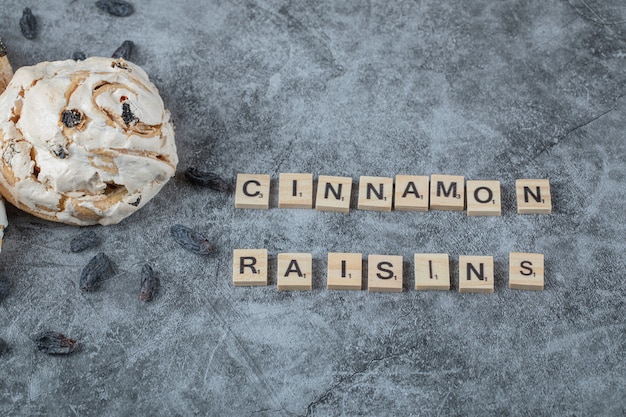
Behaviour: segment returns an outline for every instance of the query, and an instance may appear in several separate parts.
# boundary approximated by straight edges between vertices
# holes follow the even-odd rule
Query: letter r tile
[[[264,286],[268,285],[268,254],[266,249],[234,249],[233,256],[233,286]]]

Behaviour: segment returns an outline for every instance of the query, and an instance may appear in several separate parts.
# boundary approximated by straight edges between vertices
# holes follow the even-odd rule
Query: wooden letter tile
[[[236,183],[235,204],[235,208],[262,209],[269,209],[269,204],[270,176],[258,174],[259,175],[247,174],[238,174]]]
[[[501,202],[500,181],[472,181],[468,180],[466,185],[467,193],[467,216],[501,216]]]
[[[277,290],[312,290],[312,255],[309,253],[278,253]]]
[[[544,290],[544,255],[536,253],[520,253],[512,252],[510,255],[509,278],[509,288],[513,289],[530,290]]]
[[[403,260],[402,256],[376,255],[368,255],[368,292],[402,292],[403,276]]]
[[[494,293],[494,268],[493,257],[489,256],[459,256],[459,292],[486,293]]]
[[[518,214],[551,214],[551,203],[550,184],[548,179],[516,179],[516,190],[518,209]]]
[[[361,176],[359,182],[358,209],[362,210],[391,211],[393,200],[393,178],[381,177]]]
[[[352,178],[348,177],[322,176],[319,176],[316,198],[316,209],[322,211],[349,212],[350,207],[350,203],[352,183]]]
[[[465,188],[464,176],[436,175],[431,175],[430,188],[430,209],[435,210],[449,210],[462,211],[465,207],[465,200],[464,196]]]
[[[355,290],[362,290],[362,254],[358,253],[328,253],[328,264],[327,289]]]
[[[415,290],[450,290],[450,267],[448,254],[414,254],[415,281]]]
[[[429,176],[397,175],[395,181],[395,189],[394,206],[395,210],[404,211],[428,211],[429,207]]]
[[[311,209],[313,206],[313,175],[309,173],[281,173],[279,176],[279,197],[278,208],[306,208]]]
[[[233,286],[264,286],[268,285],[268,255],[266,249],[235,249],[233,256]]]

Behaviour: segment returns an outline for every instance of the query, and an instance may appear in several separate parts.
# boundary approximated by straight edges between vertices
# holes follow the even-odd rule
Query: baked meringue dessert
[[[115,224],[144,206],[174,174],[178,162],[172,124],[157,89],[140,67],[122,59],[94,57],[79,61],[72,60],[41,63],[18,69],[0,97],[0,193],[18,208],[44,219],[76,225]]]

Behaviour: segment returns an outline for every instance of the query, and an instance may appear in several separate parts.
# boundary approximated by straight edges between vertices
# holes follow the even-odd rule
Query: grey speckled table
[[[0,358],[0,415],[161,415],[278,416],[595,415],[616,416],[626,414],[625,260],[626,140],[626,6],[622,0],[323,2],[287,1],[135,1],[136,14],[124,19],[110,17],[94,8],[93,1],[37,1],[29,4],[40,23],[40,36],[32,42],[20,36],[18,22],[24,2],[3,1],[0,27],[14,67],[70,57],[75,50],[107,57],[126,38],[137,43],[136,63],[144,67],[160,89],[176,123],[180,172],[149,205],[117,226],[93,228],[103,241],[100,247],[115,263],[115,274],[94,294],[82,294],[77,284],[81,269],[96,250],[72,255],[68,245],[78,228],[42,221],[11,208],[0,263],[0,275],[11,284],[10,294],[0,302],[0,335],[12,348]],[[278,209],[274,192],[270,210],[236,210],[232,197],[190,186],[181,173],[190,165],[231,177],[240,172],[271,174],[274,189],[280,172],[310,172],[315,175],[376,176],[451,174],[502,181],[503,217],[473,218],[459,212],[385,213],[354,210],[347,214]],[[313,292],[277,292],[274,279],[264,288],[233,288],[230,279],[233,248],[267,248],[274,264],[278,252],[311,252],[314,260]],[[403,255],[406,279],[403,293],[389,294],[325,290],[325,265],[328,251]],[[452,292],[415,292],[411,256],[417,252],[445,252],[452,256]],[[546,259],[546,288],[542,293],[507,289],[509,251],[542,252]],[[492,255],[495,259],[495,294],[458,294],[458,255]],[[554,214],[517,216],[514,195],[515,178],[551,178]],[[55,329],[80,340],[82,351],[68,357],[48,357],[36,351],[30,337],[41,329]],[[207,259],[183,251],[169,236],[168,229],[175,221],[209,234],[218,250]],[[141,265],[149,261],[161,276],[162,290],[153,303],[141,304],[137,298]]]

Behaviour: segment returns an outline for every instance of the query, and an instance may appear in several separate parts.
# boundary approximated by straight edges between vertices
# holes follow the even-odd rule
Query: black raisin
[[[133,42],[129,40],[125,40],[120,47],[117,48],[111,57],[116,59],[121,58],[128,61],[131,61],[131,57],[134,51],[134,46],[135,46]]]
[[[129,125],[138,121],[140,120],[132,113],[129,103],[123,103],[122,106],[122,118],[126,125]]]
[[[140,204],[141,200],[141,194],[134,202],[128,203],[131,205],[136,207]]]
[[[68,128],[72,128],[80,124],[82,117],[82,113],[75,109],[67,110],[62,112],[61,119],[62,123]]]
[[[56,156],[61,159],[66,159],[69,155],[69,154],[67,150],[63,145],[59,144],[54,144],[51,146],[51,150],[54,154]]]
[[[35,38],[37,34],[37,21],[32,12],[30,8],[26,8],[23,10],[23,14],[19,22],[21,31],[24,37],[31,40]]]
[[[75,351],[78,347],[78,343],[76,340],[68,338],[64,335],[60,333],[51,331],[43,331],[35,336],[34,340],[38,349],[43,352],[50,355],[66,355]]]
[[[230,193],[233,189],[231,185],[221,177],[214,173],[201,171],[193,167],[189,167],[185,172],[185,177],[191,182],[198,185],[205,186],[213,190],[217,191]]]
[[[0,339],[0,356],[9,352],[10,350],[10,348],[8,344],[1,338]]]
[[[76,253],[92,248],[96,246],[101,242],[97,234],[93,230],[89,230],[81,233],[72,239],[70,243],[70,248],[71,252]]]
[[[2,279],[0,279],[0,301],[1,301],[8,295],[10,287],[8,282],[6,280]]]
[[[154,295],[158,290],[160,282],[156,274],[152,268],[149,264],[145,264],[142,268],[142,279],[140,289],[139,299],[144,302],[151,301]]]
[[[174,224],[170,229],[171,234],[175,241],[184,248],[192,252],[203,255],[207,255],[214,249],[207,238],[185,226],[178,224]]]
[[[111,268],[111,264],[107,255],[103,253],[99,253],[93,257],[83,269],[81,273],[80,282],[80,287],[83,291],[88,292],[93,291],[97,282],[110,272]]]
[[[0,39],[0,57],[4,57],[5,56],[7,51],[6,47],[1,38]]]
[[[86,58],[86,56],[84,52],[80,51],[75,51],[72,55],[72,59],[76,61],[85,60]]]
[[[119,17],[125,17],[129,16],[133,14],[134,10],[133,6],[129,3],[125,1],[119,0],[100,0],[96,2],[96,6],[100,9],[114,16]]]

